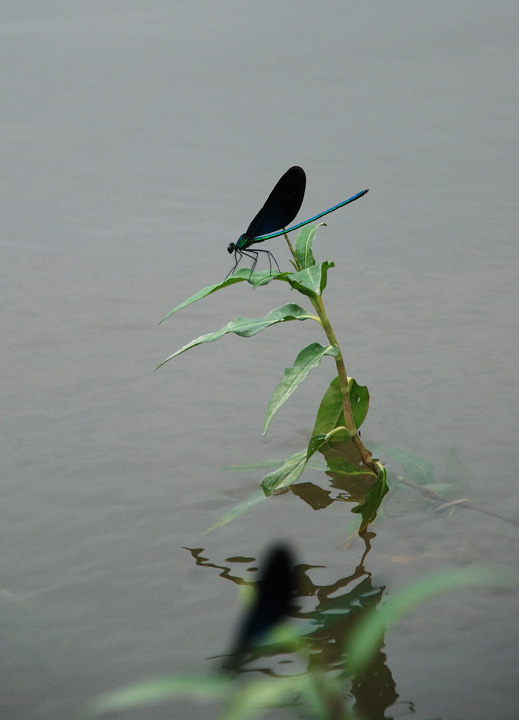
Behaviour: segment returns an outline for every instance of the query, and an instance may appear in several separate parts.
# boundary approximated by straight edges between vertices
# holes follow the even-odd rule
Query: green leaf
[[[87,707],[83,717],[93,717],[97,715],[118,710],[157,703],[176,697],[189,698],[200,701],[214,702],[226,699],[231,691],[230,682],[228,678],[222,675],[200,675],[188,674],[153,679],[141,682],[137,682],[108,693],[102,695]]]
[[[358,532],[360,534],[367,529],[368,525],[372,523],[375,519],[383,498],[388,493],[388,488],[386,480],[387,476],[385,468],[379,464],[377,478],[365,495],[364,502],[353,509],[353,512],[361,515],[362,521]]]
[[[323,674],[319,674],[315,672],[296,675],[264,679],[255,678],[253,682],[241,684],[235,691],[218,720],[248,720],[265,715],[264,711],[268,708],[296,708],[304,707],[307,717],[322,718],[330,717],[329,707],[337,705],[337,699],[342,697],[343,689],[335,679]]]
[[[313,436],[322,434],[326,434],[339,425],[344,424],[342,395],[340,389],[340,381],[337,375],[331,382],[322,399],[317,415],[315,424],[312,433]]]
[[[384,641],[385,634],[403,617],[411,612],[420,604],[441,593],[471,586],[504,587],[518,587],[519,581],[516,573],[511,574],[509,570],[497,570],[493,568],[469,567],[461,567],[432,574],[414,583],[404,590],[390,598],[380,609],[366,612],[350,633],[345,652],[347,659],[346,668],[348,675],[357,675],[365,670],[367,666]]]
[[[262,482],[262,488],[249,498],[235,506],[222,516],[219,521],[209,528],[206,533],[223,526],[246,512],[272,494],[286,489],[298,479],[307,465],[316,470],[326,470],[326,465],[321,458],[315,459],[308,463],[308,451],[304,450],[295,454],[284,462],[276,461],[269,461],[241,466],[231,466],[225,469],[233,471],[245,471],[273,466],[277,469],[266,475]]]
[[[334,267],[334,262],[324,261],[318,265],[314,265],[310,267],[288,276],[287,279],[288,283],[295,289],[307,296],[315,298],[321,295],[327,283],[327,273],[328,269]]]
[[[322,399],[317,415],[312,435],[326,434],[335,428],[344,425],[343,400],[340,385],[340,380],[337,375],[331,382]],[[353,417],[357,429],[361,426],[367,414],[369,403],[369,392],[367,387],[358,385],[354,379],[350,377],[348,386]]]
[[[349,439],[348,432],[345,427],[337,427],[328,433],[313,435],[308,445],[306,450],[296,453],[287,460],[281,467],[265,476],[262,482],[262,487],[265,493],[270,495],[275,492],[279,492],[286,489],[296,482],[303,472],[313,455],[317,452],[333,438],[339,441]],[[323,469],[319,463],[317,469]]]
[[[447,451],[446,462],[446,468],[444,482],[453,485],[457,485],[462,487],[466,484],[467,476],[457,449],[455,446],[451,446]]]
[[[285,462],[281,460],[267,460],[249,464],[224,466],[222,469],[230,472],[245,472],[258,469],[276,469],[281,467]],[[308,466],[312,469],[323,471],[327,470],[327,463],[320,457],[314,457]]]
[[[370,443],[370,449],[374,450],[378,456],[389,457],[394,463],[398,463],[401,467],[404,475],[407,479],[422,485],[430,485],[435,483],[433,464],[419,456],[415,456],[403,450],[386,447]]]
[[[269,270],[265,270],[261,271],[255,271],[250,278],[249,282],[253,285],[253,289],[262,286],[269,284],[271,281],[276,280],[288,282],[288,277],[293,273],[286,271],[273,273]],[[249,271],[248,270],[250,276],[250,269]]]
[[[348,387],[353,416],[356,428],[360,428],[367,414],[369,406],[369,392],[367,387],[358,385],[356,381],[352,378],[349,378]]]
[[[261,484],[265,493],[269,495],[286,489],[296,482],[302,474],[310,459],[314,454],[333,437],[347,430],[344,428],[336,428],[331,433],[321,435],[313,436],[310,441],[306,450],[296,453],[288,459],[285,462],[281,467],[265,476]],[[323,469],[319,463],[316,469]]]
[[[203,534],[206,534],[225,525],[243,514],[259,503],[267,499],[267,496],[263,490],[259,489],[249,498],[235,506],[227,512],[213,525]]]
[[[254,288],[268,284],[273,280],[287,281],[288,276],[292,274],[288,272],[273,273],[269,270],[261,271],[257,271],[251,274],[250,268],[241,268],[227,278],[223,281],[213,285],[205,287],[192,296],[181,303],[160,320],[159,324],[178,311],[195,302],[215,292],[239,282],[249,282]]]
[[[266,495],[270,495],[274,493],[288,488],[300,477],[305,468],[307,461],[307,450],[296,453],[287,459],[281,467],[265,476],[261,484],[262,488]]]
[[[159,324],[181,309],[219,290],[239,282],[248,281],[250,276],[250,271],[245,268],[242,268],[227,278],[222,282],[204,288],[192,296],[181,303],[169,312],[159,323]]]
[[[319,451],[333,439],[337,442],[345,442],[352,438],[345,426],[339,426],[327,433],[318,434],[312,436],[307,449],[307,460],[315,453]]]
[[[258,469],[274,469],[280,467],[283,463],[283,461],[277,460],[271,459],[273,460],[267,460],[261,461],[254,463],[238,465],[236,464],[222,467],[222,470],[232,472],[246,472]]]
[[[298,233],[295,243],[294,250],[298,261],[302,268],[305,269],[315,265],[315,260],[311,248],[313,242],[315,238],[317,227],[312,225],[307,225]]]
[[[265,317],[258,319],[250,319],[242,317],[238,317],[230,322],[218,331],[200,336],[184,346],[173,354],[160,363],[157,369],[173,358],[188,350],[201,344],[216,341],[226,334],[233,333],[243,337],[250,337],[258,333],[268,327],[280,323],[295,320],[317,319],[316,316],[309,314],[307,310],[293,303],[289,303],[269,312]]]
[[[365,478],[369,471],[363,466],[356,464],[347,462],[340,456],[327,456],[326,461],[328,470],[336,477],[349,480],[357,478]]]
[[[293,393],[297,387],[307,376],[312,369],[318,366],[325,355],[337,356],[339,351],[336,345],[324,347],[317,343],[313,343],[301,351],[298,355],[295,361],[294,366],[285,370],[283,379],[276,388],[270,400],[266,414],[263,431],[264,436],[272,419],[281,407]]]

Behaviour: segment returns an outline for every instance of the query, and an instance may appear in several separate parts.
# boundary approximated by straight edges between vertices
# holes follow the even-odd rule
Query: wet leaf
[[[364,502],[353,509],[353,512],[361,515],[362,521],[359,530],[359,534],[365,531],[370,524],[375,520],[378,510],[384,497],[388,491],[386,480],[386,469],[380,464],[377,478],[371,487],[366,493]]]
[[[291,485],[300,477],[305,468],[307,461],[307,451],[301,451],[288,458],[281,467],[265,476],[261,484],[264,491],[268,496],[281,490],[287,489]]]

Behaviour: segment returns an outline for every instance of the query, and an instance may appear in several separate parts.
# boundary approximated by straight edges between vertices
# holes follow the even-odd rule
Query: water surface
[[[13,720],[65,718],[103,690],[159,673],[210,668],[207,658],[226,651],[240,607],[235,585],[196,563],[186,546],[244,578],[271,539],[288,538],[320,587],[332,587],[353,575],[365,549],[360,541],[344,550],[351,505],[336,501],[317,511],[293,492],[274,498],[218,532],[202,535],[225,511],[257,489],[262,473],[237,475],[221,469],[226,465],[286,457],[306,445],[320,398],[333,374],[326,363],[280,413],[265,440],[260,434],[268,397],[301,348],[322,338],[308,322],[278,327],[247,341],[233,337],[192,351],[155,373],[156,364],[187,341],[240,315],[256,317],[294,298],[281,286],[255,290],[241,284],[190,307],[157,328],[157,321],[180,300],[226,276],[231,260],[225,248],[243,232],[280,175],[292,164],[303,165],[309,178],[301,217],[307,217],[369,186],[368,196],[329,217],[315,248],[320,258],[336,261],[325,300],[351,375],[371,389],[371,406],[362,437],[424,458],[433,463],[441,482],[453,450],[460,460],[458,495],[517,521],[517,120],[517,15],[509,3],[300,3],[295,7],[272,3],[91,3],[78,7],[57,1],[6,4],[0,24],[2,72],[1,265],[4,351],[1,356],[2,554],[3,715]],[[386,717],[406,715],[412,702],[416,718],[514,719],[517,705],[517,596],[513,593],[467,590],[431,601],[386,637],[385,653],[399,704]],[[517,527],[467,509],[437,515],[411,489],[387,499],[361,576],[389,595],[433,569],[479,563],[517,568]],[[199,708],[179,704],[127,715],[150,718],[200,716]],[[301,479],[337,496],[325,477],[310,472]],[[283,267],[289,265],[279,238],[270,247]],[[228,558],[251,557],[248,566]]]

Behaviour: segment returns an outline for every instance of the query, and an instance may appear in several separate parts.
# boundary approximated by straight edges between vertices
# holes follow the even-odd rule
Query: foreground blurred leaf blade
[[[441,593],[472,586],[491,587],[504,587],[515,588],[519,587],[519,578],[514,570],[512,574],[506,570],[487,567],[461,567],[459,568],[440,571],[416,582],[404,590],[388,599],[384,605],[376,610],[367,612],[352,630],[346,646],[346,666],[348,674],[355,675],[363,672],[383,641],[386,632],[392,628],[400,619],[411,612],[421,603]]]
[[[115,691],[103,694],[86,708],[84,717],[92,717],[103,713],[159,703],[177,697],[189,698],[209,702],[213,702],[226,699],[230,693],[230,681],[223,676],[186,674],[186,675],[160,677],[146,681],[132,684]]]

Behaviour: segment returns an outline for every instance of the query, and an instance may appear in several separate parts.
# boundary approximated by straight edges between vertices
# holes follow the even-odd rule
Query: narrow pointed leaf
[[[313,242],[315,238],[317,227],[310,225],[304,227],[299,233],[296,239],[294,248],[296,256],[302,268],[306,269],[315,265],[315,260],[311,248]]]
[[[227,512],[212,526],[207,530],[203,533],[206,534],[229,523],[251,509],[254,506],[267,499],[267,496],[263,490],[259,489],[250,497],[236,505]]]
[[[429,575],[419,580],[388,599],[383,606],[365,613],[355,626],[349,636],[345,651],[347,659],[346,668],[348,675],[356,675],[364,671],[371,660],[378,651],[387,632],[394,627],[399,620],[408,615],[420,604],[442,593],[467,587],[494,587],[517,588],[519,584],[517,574],[491,567],[476,567],[472,566],[444,570]]]
[[[160,320],[158,325],[175,313],[193,303],[213,293],[230,286],[239,282],[248,282],[255,288],[269,283],[273,280],[280,280],[287,281],[287,277],[292,274],[288,272],[274,273],[268,270],[251,273],[248,268],[241,268],[223,281],[202,289],[189,298],[184,301],[174,308],[165,316]]]
[[[266,414],[263,431],[264,436],[272,419],[281,407],[293,393],[297,387],[307,376],[312,369],[318,366],[325,355],[337,356],[338,352],[337,346],[330,346],[324,347],[317,343],[313,343],[301,351],[298,355],[295,361],[294,366],[285,370],[283,380],[279,383],[274,392],[269,403]]]
[[[314,265],[310,267],[288,276],[287,280],[292,287],[305,295],[312,297],[317,297],[321,295],[327,283],[327,270],[335,266],[333,262],[325,261],[318,265]]]
[[[231,472],[246,472],[258,469],[270,469],[274,470],[279,468],[283,465],[285,461],[275,460],[268,460],[244,465],[235,465],[225,466],[221,469]],[[328,466],[324,459],[315,456],[308,465],[312,469],[325,471]]]
[[[170,311],[159,323],[159,324],[181,309],[219,290],[239,282],[248,281],[250,276],[250,271],[245,268],[242,268],[227,278],[223,281],[213,285],[205,287],[192,296],[181,303]]]
[[[101,695],[85,709],[84,717],[92,717],[109,712],[142,706],[148,706],[155,703],[163,702],[174,697],[192,698],[201,701],[213,702],[224,699],[230,694],[230,684],[228,678],[222,675],[204,675],[186,674],[177,676],[159,677],[125,686],[117,690]]]
[[[214,342],[226,334],[233,333],[243,337],[250,337],[258,333],[268,327],[279,323],[294,320],[316,319],[314,315],[309,314],[307,310],[293,303],[289,303],[269,312],[265,317],[258,319],[250,319],[242,317],[238,317],[230,322],[218,331],[200,336],[184,346],[163,361],[158,367],[160,367],[173,358],[190,349],[204,343]]]

